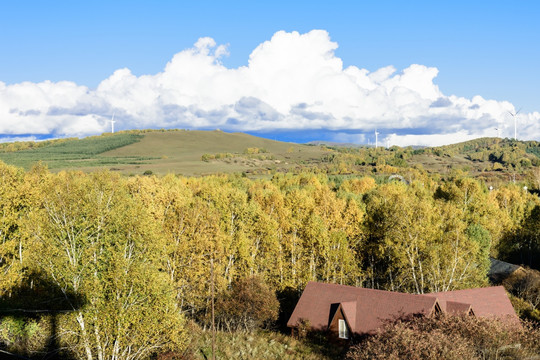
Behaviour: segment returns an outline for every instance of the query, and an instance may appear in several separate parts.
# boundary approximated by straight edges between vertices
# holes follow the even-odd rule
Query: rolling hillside
[[[28,169],[36,162],[41,161],[54,171],[65,169],[76,169],[87,171],[104,168],[128,174],[154,173],[159,174],[173,173],[187,175],[201,175],[219,172],[264,172],[274,169],[288,169],[298,165],[319,161],[328,151],[324,148],[269,140],[241,133],[227,133],[220,131],[200,131],[172,130],[170,131],[139,131],[123,132],[81,139],[70,139],[62,141],[54,141],[40,146],[32,144],[18,145],[18,148],[32,147],[22,150],[14,151],[6,146],[0,150],[0,160],[10,164]],[[204,155],[210,159],[202,160]]]
[[[265,139],[242,133],[227,133],[220,131],[156,130],[135,130],[80,139],[66,139],[36,143],[22,143],[0,144],[0,161],[29,169],[35,162],[42,161],[53,171],[72,169],[91,171],[104,168],[128,175],[172,173],[193,176],[217,173],[243,173],[249,176],[265,175],[277,171],[288,171],[303,167],[317,167],[330,174],[369,173],[382,166],[395,168],[418,167],[432,173],[446,174],[453,170],[463,170],[476,177],[495,178],[507,181],[511,175],[520,178],[531,169],[540,165],[540,144],[534,141],[518,142],[509,139],[485,138],[447,146],[417,149],[393,147],[389,149],[379,148],[296,144]]]

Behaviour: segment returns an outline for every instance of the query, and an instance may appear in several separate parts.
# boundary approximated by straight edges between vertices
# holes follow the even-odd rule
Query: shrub
[[[244,149],[243,153],[248,155],[253,154],[258,154],[265,153],[269,152],[266,149],[262,148],[252,147],[254,148],[248,148]]]
[[[310,321],[306,319],[300,319],[300,320],[297,327],[297,335],[299,339],[305,339],[307,336],[311,327]]]
[[[527,301],[521,298],[516,296],[510,295],[510,299],[513,306],[516,312],[520,318],[533,321],[540,323],[540,310],[536,309]]]
[[[45,316],[36,319],[30,318],[25,318],[6,316],[0,322],[0,347],[18,354],[30,355],[36,352],[43,351],[50,340],[52,328],[52,320],[50,316]]]
[[[201,160],[205,162],[209,162],[211,160],[215,159],[215,155],[206,153],[201,156]]]
[[[503,282],[503,285],[513,294],[529,302],[533,307],[538,308],[540,307],[540,271],[533,269],[525,268],[525,271],[517,271],[515,272]]]
[[[216,315],[218,323],[221,327],[230,331],[235,330],[246,331],[250,332],[278,319],[279,303],[274,292],[268,287],[260,277],[256,276],[252,276],[236,281],[232,286],[231,290],[225,293],[216,303]]]
[[[351,360],[368,359],[516,359],[523,359],[539,353],[540,349],[540,330],[534,328],[528,323],[521,327],[496,320],[466,316],[441,316],[432,318],[420,317],[399,320],[390,323],[375,335],[367,338],[352,347],[347,354],[347,359]]]
[[[516,271],[506,279],[502,283],[508,291],[512,294],[511,300],[514,307],[521,318],[523,318],[540,322],[540,272],[536,270],[525,267],[524,271]]]

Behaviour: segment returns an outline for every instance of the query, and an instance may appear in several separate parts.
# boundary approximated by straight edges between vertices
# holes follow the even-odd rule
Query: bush
[[[52,329],[52,320],[50,316],[45,316],[37,319],[6,316],[0,322],[0,347],[14,353],[21,354],[28,356],[34,353],[44,350],[49,342]]]
[[[398,320],[394,323],[390,323],[375,335],[367,338],[352,347],[347,354],[347,360],[369,359],[518,359],[530,357],[540,352],[540,330],[527,323],[522,328],[518,326],[501,322],[497,320],[464,316],[441,316],[431,318],[421,317]]]
[[[502,283],[508,291],[512,294],[511,300],[514,307],[521,318],[523,318],[540,322],[540,271],[528,268],[524,268],[524,271],[516,271],[506,279]]]
[[[231,290],[224,294],[216,303],[216,316],[218,324],[221,328],[231,331],[235,330],[240,331],[246,331],[250,332],[277,320],[279,308],[279,303],[274,292],[268,287],[260,277],[252,276],[239,280],[233,284]]]
[[[521,298],[516,296],[510,295],[510,299],[513,306],[516,312],[521,319],[530,320],[535,322],[540,323],[540,310],[535,308],[527,301]]]
[[[215,155],[206,153],[201,156],[201,160],[205,162],[209,162],[211,160],[215,159]]]
[[[264,148],[260,148],[254,147],[252,148],[248,148],[244,149],[243,153],[247,155],[260,154],[269,152]]]

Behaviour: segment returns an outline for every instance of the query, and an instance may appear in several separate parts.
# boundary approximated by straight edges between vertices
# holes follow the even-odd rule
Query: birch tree
[[[145,359],[157,352],[172,348],[181,348],[184,342],[183,321],[175,304],[172,290],[162,269],[162,245],[156,236],[158,232],[142,204],[136,203],[126,190],[125,182],[118,176],[105,172],[88,175],[69,172],[53,176],[43,187],[43,202],[31,215],[29,226],[35,248],[33,261],[64,293],[72,308],[72,312],[62,318],[59,324],[64,345],[80,357],[90,360],[97,359]],[[68,293],[77,294],[80,301],[74,304]]]
[[[6,165],[0,162],[0,297],[5,294],[9,294],[12,288],[21,282],[22,277],[23,265],[23,245],[19,227],[20,227],[20,217],[24,207],[20,188],[23,180],[23,175],[21,171]]]

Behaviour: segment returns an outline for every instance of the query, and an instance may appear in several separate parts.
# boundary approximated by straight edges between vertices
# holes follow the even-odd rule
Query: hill
[[[480,138],[460,143],[444,146],[416,150],[414,153],[414,162],[423,164],[426,170],[434,172],[441,172],[444,167],[461,166],[465,170],[470,171],[472,175],[479,176],[483,175],[487,177],[500,176],[503,174],[510,174],[519,177],[533,168],[540,166],[540,143],[536,141],[517,141],[512,139],[490,138]]]
[[[483,138],[447,146],[416,149],[411,147],[401,148],[395,146],[388,149],[362,146],[345,146],[337,144],[295,144],[266,139],[242,133],[228,133],[217,130],[212,131],[164,130],[134,130],[80,139],[65,139],[50,141],[0,144],[0,160],[13,165],[29,168],[38,161],[44,162],[51,170],[74,169],[88,171],[105,168],[125,174],[160,174],[173,173],[191,176],[215,173],[229,173],[242,172],[249,176],[257,176],[279,171],[294,171],[301,168],[316,167],[327,174],[342,175],[375,172],[382,169],[387,172],[400,172],[399,168],[414,167],[432,173],[444,175],[456,170],[468,172],[471,176],[480,177],[493,181],[497,179],[504,181],[515,178],[520,179],[533,168],[540,166],[540,143],[533,141],[524,142],[497,138]]]
[[[159,173],[177,173],[185,175],[201,175],[219,172],[244,172],[253,173],[264,172],[276,169],[286,169],[318,160],[327,152],[324,148],[269,140],[242,133],[227,133],[220,131],[201,131],[172,130],[168,131],[132,131],[109,134],[81,139],[68,139],[38,143],[19,143],[5,144],[0,150],[0,160],[27,169],[40,160],[55,172],[64,169],[75,169],[89,171],[100,168],[106,168],[128,174]]]

